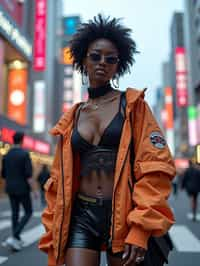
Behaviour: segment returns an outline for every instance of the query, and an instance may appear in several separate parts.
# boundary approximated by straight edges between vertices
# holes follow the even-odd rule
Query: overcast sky
[[[154,93],[157,87],[161,85],[162,79],[161,67],[162,63],[168,59],[170,48],[170,28],[173,12],[178,11],[184,11],[184,0],[70,0],[63,0],[64,4],[64,15],[80,15],[83,22],[84,21],[90,19],[99,12],[111,16],[124,18],[124,24],[132,29],[132,36],[136,42],[140,54],[136,56],[136,62],[133,67],[130,75],[125,75],[120,81],[120,86],[123,91],[127,87],[141,88],[148,87],[147,99],[151,105],[154,103]]]

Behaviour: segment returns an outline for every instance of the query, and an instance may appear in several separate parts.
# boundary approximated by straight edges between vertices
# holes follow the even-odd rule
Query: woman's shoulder
[[[59,134],[59,133],[63,134],[66,130],[68,126],[69,126],[71,121],[74,119],[74,115],[77,109],[80,105],[82,103],[77,103],[75,104],[71,107],[64,113],[62,115],[54,127],[50,130],[50,134],[55,135]]]
[[[146,88],[142,89],[139,89],[128,87],[125,92],[126,94],[126,98],[128,103],[132,103],[138,100],[138,99],[142,99],[144,100]]]

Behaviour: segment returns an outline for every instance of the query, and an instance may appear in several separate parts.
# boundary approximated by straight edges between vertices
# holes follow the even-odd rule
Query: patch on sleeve
[[[162,136],[160,132],[156,131],[153,131],[150,135],[150,140],[153,145],[157,148],[162,149],[166,146],[166,141],[163,136]]]

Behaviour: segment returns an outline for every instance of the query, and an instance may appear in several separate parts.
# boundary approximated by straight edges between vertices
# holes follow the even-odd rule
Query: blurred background
[[[183,172],[188,166],[189,158],[199,164],[200,122],[200,0],[169,0],[165,1],[155,0],[94,0],[77,1],[59,0],[0,0],[0,169],[2,156],[8,151],[12,144],[12,137],[15,131],[25,131],[25,136],[23,146],[30,152],[34,167],[34,173],[36,177],[43,163],[51,166],[55,143],[48,132],[58,120],[62,113],[68,110],[74,103],[87,99],[87,88],[82,85],[80,73],[73,69],[68,46],[71,38],[81,23],[100,13],[114,17],[122,17],[125,25],[133,30],[132,35],[140,52],[136,57],[136,61],[131,72],[120,80],[120,89],[124,90],[128,87],[140,89],[147,88],[146,98],[165,135],[171,151],[174,157],[178,173]],[[5,200],[3,181],[0,177],[0,199]],[[195,265],[182,263],[177,265]],[[8,263],[4,265],[21,265]]]

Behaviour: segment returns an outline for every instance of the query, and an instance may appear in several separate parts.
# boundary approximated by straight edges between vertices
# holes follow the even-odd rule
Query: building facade
[[[185,0],[185,41],[187,54],[188,82],[188,96],[189,100],[188,115],[189,140],[190,151],[195,150],[195,146],[200,143],[200,0],[193,0],[189,1]]]

